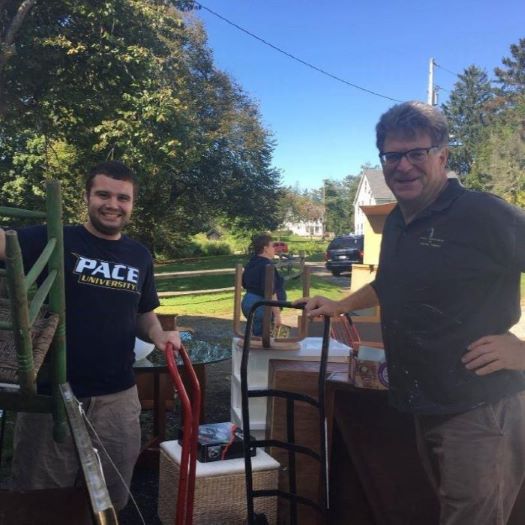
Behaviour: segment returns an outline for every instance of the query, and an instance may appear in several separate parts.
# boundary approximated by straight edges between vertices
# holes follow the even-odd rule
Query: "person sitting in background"
[[[273,245],[272,238],[269,234],[260,234],[252,238],[251,249],[253,255],[245,266],[242,278],[242,283],[243,287],[246,291],[241,303],[242,312],[247,318],[253,304],[265,299],[265,284],[266,266],[273,263],[275,252]],[[274,266],[274,284],[272,292],[272,298],[283,301],[286,300],[286,293],[284,289],[284,279],[279,274]],[[263,329],[264,307],[259,307],[255,312],[252,331],[254,336],[261,336]],[[281,316],[279,307],[274,307],[272,313],[273,323],[276,327],[281,325]]]

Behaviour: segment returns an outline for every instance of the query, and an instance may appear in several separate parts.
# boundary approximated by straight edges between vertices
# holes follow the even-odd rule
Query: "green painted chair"
[[[24,272],[22,255],[15,230],[6,231],[6,268],[0,270],[0,280],[5,279],[8,298],[0,298],[0,410],[52,413],[54,418],[53,436],[56,441],[63,441],[67,432],[66,415],[78,454],[90,500],[93,517],[98,525],[117,525],[118,520],[107,490],[100,464],[72,391],[66,381],[66,359],[64,257],[61,195],[59,181],[49,181],[46,186],[46,212],[40,212],[0,206],[0,215],[18,218],[32,218],[47,222],[48,242],[29,272]],[[39,372],[48,375],[52,388],[52,394],[48,396],[37,394],[36,382]],[[45,279],[36,287],[37,279],[47,269]],[[47,354],[46,366],[41,369]]]
[[[59,181],[48,181],[46,188],[46,212],[40,212],[0,206],[0,215],[9,217],[38,219],[47,223],[48,235],[47,244],[31,269],[25,274],[16,231],[6,230],[6,254],[5,269],[0,269],[0,278],[6,279],[8,298],[0,298],[0,408],[12,411],[39,412],[51,412],[54,418],[54,439],[62,442],[66,434],[66,424],[65,411],[59,386],[66,382],[65,300],[64,283],[64,259],[61,196]],[[37,394],[36,379],[48,352],[49,374],[53,393],[49,396]],[[42,272],[47,269],[47,275],[38,288],[35,283]]]

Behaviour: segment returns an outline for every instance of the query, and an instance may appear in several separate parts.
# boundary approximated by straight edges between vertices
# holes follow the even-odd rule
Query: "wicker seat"
[[[59,321],[59,316],[55,314],[49,313],[44,306],[40,312],[31,329],[34,368],[35,378],[40,369],[51,344]],[[13,332],[8,330],[0,330],[0,383],[14,384],[18,384],[18,364],[15,341]],[[0,299],[0,319],[11,322],[10,308],[8,300],[4,299]]]

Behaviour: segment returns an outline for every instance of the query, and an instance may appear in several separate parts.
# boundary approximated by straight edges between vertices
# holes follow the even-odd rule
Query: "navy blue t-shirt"
[[[154,283],[152,257],[145,247],[124,235],[118,240],[107,240],[94,236],[82,226],[65,226],[64,231],[67,357],[67,377],[77,397],[84,397],[114,393],[130,388],[135,383],[133,370],[136,321],[137,314],[151,311],[159,305]],[[33,264],[46,243],[47,235],[45,225],[19,229],[18,236],[26,269]]]
[[[400,410],[425,414],[441,414],[461,412],[525,389],[525,376],[522,371],[502,370],[481,377],[466,369],[461,359],[470,344],[483,336],[506,333],[520,318],[520,277],[525,268],[525,213],[493,195],[466,190],[455,180],[450,180],[439,198],[407,225],[397,206],[388,217],[384,229],[377,278],[372,284],[380,300],[383,336],[388,364],[391,402]]]
[[[274,266],[274,288],[273,293],[276,293],[277,299],[282,301],[286,300],[286,292],[284,288],[284,279],[278,272],[273,262],[266,257],[258,255],[254,255],[249,260],[244,269],[242,277],[242,286],[249,292],[264,297],[265,293],[265,285],[266,267],[270,265]]]

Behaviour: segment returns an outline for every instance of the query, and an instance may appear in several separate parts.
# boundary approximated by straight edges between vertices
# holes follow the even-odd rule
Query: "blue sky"
[[[492,78],[494,67],[501,65],[501,59],[510,55],[510,45],[524,37],[525,2],[521,0],[498,2],[491,0],[405,0],[384,1],[376,0],[334,0],[330,2],[307,0],[202,0],[203,5],[276,46],[314,65],[350,82],[398,100],[427,99],[428,61],[432,57],[445,69],[435,68],[435,83],[444,89],[440,94],[440,102],[444,102],[457,77],[449,72],[460,73],[471,64],[484,68]],[[325,178],[340,180],[349,174],[357,174],[365,162],[377,163],[377,152],[374,145],[374,127],[380,115],[395,103],[340,83],[298,63],[259,42],[203,9],[193,15],[204,22],[217,67],[228,73],[259,105],[265,127],[271,131],[277,143],[274,154],[274,166],[282,171],[283,184],[305,188],[319,188]]]

